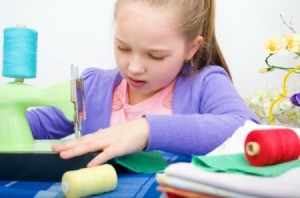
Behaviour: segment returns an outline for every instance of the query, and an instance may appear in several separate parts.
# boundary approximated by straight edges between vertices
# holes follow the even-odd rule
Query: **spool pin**
[[[24,78],[15,78],[15,82],[18,82],[23,83],[24,82]],[[22,24],[17,24],[16,27],[21,27],[26,28],[26,25]]]

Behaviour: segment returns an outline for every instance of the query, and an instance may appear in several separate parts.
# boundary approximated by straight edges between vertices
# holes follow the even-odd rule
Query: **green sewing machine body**
[[[21,82],[11,82],[0,86],[0,152],[51,152],[51,145],[56,143],[65,142],[65,140],[34,140],[28,123],[26,118],[25,113],[28,108],[32,108],[44,106],[54,106],[61,110],[68,119],[72,121],[74,118],[74,105],[70,99],[70,80],[65,82],[56,84],[48,88],[41,88]]]
[[[71,94],[70,87],[73,81],[72,80],[57,84],[48,88],[41,88],[20,82],[12,82],[0,86],[0,173],[0,180],[25,181],[53,181],[57,182],[61,181],[62,176],[66,171],[75,170],[85,167],[87,163],[93,159],[98,153],[90,153],[70,159],[61,159],[58,154],[51,150],[51,145],[64,143],[70,139],[52,140],[34,140],[25,114],[27,109],[44,106],[54,106],[61,110],[69,121],[74,121],[74,104],[71,98]]]

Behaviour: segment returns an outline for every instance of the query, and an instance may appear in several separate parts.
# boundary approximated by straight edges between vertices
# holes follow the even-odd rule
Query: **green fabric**
[[[125,167],[134,172],[139,173],[153,173],[162,172],[168,165],[168,164],[159,151],[152,151],[150,152],[138,152],[120,157],[115,158],[115,162]]]
[[[281,174],[294,167],[300,166],[300,160],[295,160],[287,162],[269,166],[263,166],[259,167],[255,166],[251,166],[248,162],[243,153],[239,154],[226,155],[212,156],[194,156],[192,159],[192,163],[197,166],[206,170],[216,172],[240,173],[253,175],[265,177],[270,177],[277,176]]]

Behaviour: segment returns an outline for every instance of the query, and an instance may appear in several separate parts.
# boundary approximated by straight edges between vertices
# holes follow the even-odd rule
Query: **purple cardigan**
[[[208,66],[199,73],[191,74],[192,68],[187,65],[178,79],[175,85],[173,100],[173,111],[174,115],[145,115],[148,121],[150,128],[150,132],[148,144],[146,150],[161,150],[174,153],[186,155],[203,155],[211,151],[221,144],[232,135],[237,128],[243,125],[246,120],[251,120],[259,124],[259,121],[247,106],[237,92],[224,69],[218,66]],[[101,128],[109,128],[111,113],[112,94],[115,87],[121,82],[122,78],[117,69],[111,70],[103,70],[95,68],[85,69],[82,75],[84,80],[86,107],[86,119],[83,125],[83,135],[94,132]],[[61,111],[52,107],[45,107],[31,110],[26,113],[33,135],[35,139],[58,139],[73,133],[73,123],[65,118]]]

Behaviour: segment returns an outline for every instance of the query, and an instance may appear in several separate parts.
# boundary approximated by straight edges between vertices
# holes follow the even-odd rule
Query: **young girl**
[[[90,167],[101,164],[115,157],[143,150],[159,150],[186,155],[204,155],[211,151],[224,142],[239,127],[243,125],[246,120],[258,121],[239,95],[232,84],[228,68],[217,44],[214,32],[214,0],[117,0],[115,7],[115,27],[114,44],[115,56],[118,69],[105,71],[95,68],[85,70],[82,75],[84,81],[86,101],[86,119],[83,126],[83,137],[62,145],[56,145],[52,147],[53,151],[58,152],[62,158],[69,158],[90,152],[103,151],[86,166]],[[35,139],[57,139],[73,133],[73,122],[67,120],[58,109],[50,107],[28,111],[27,116]]]

